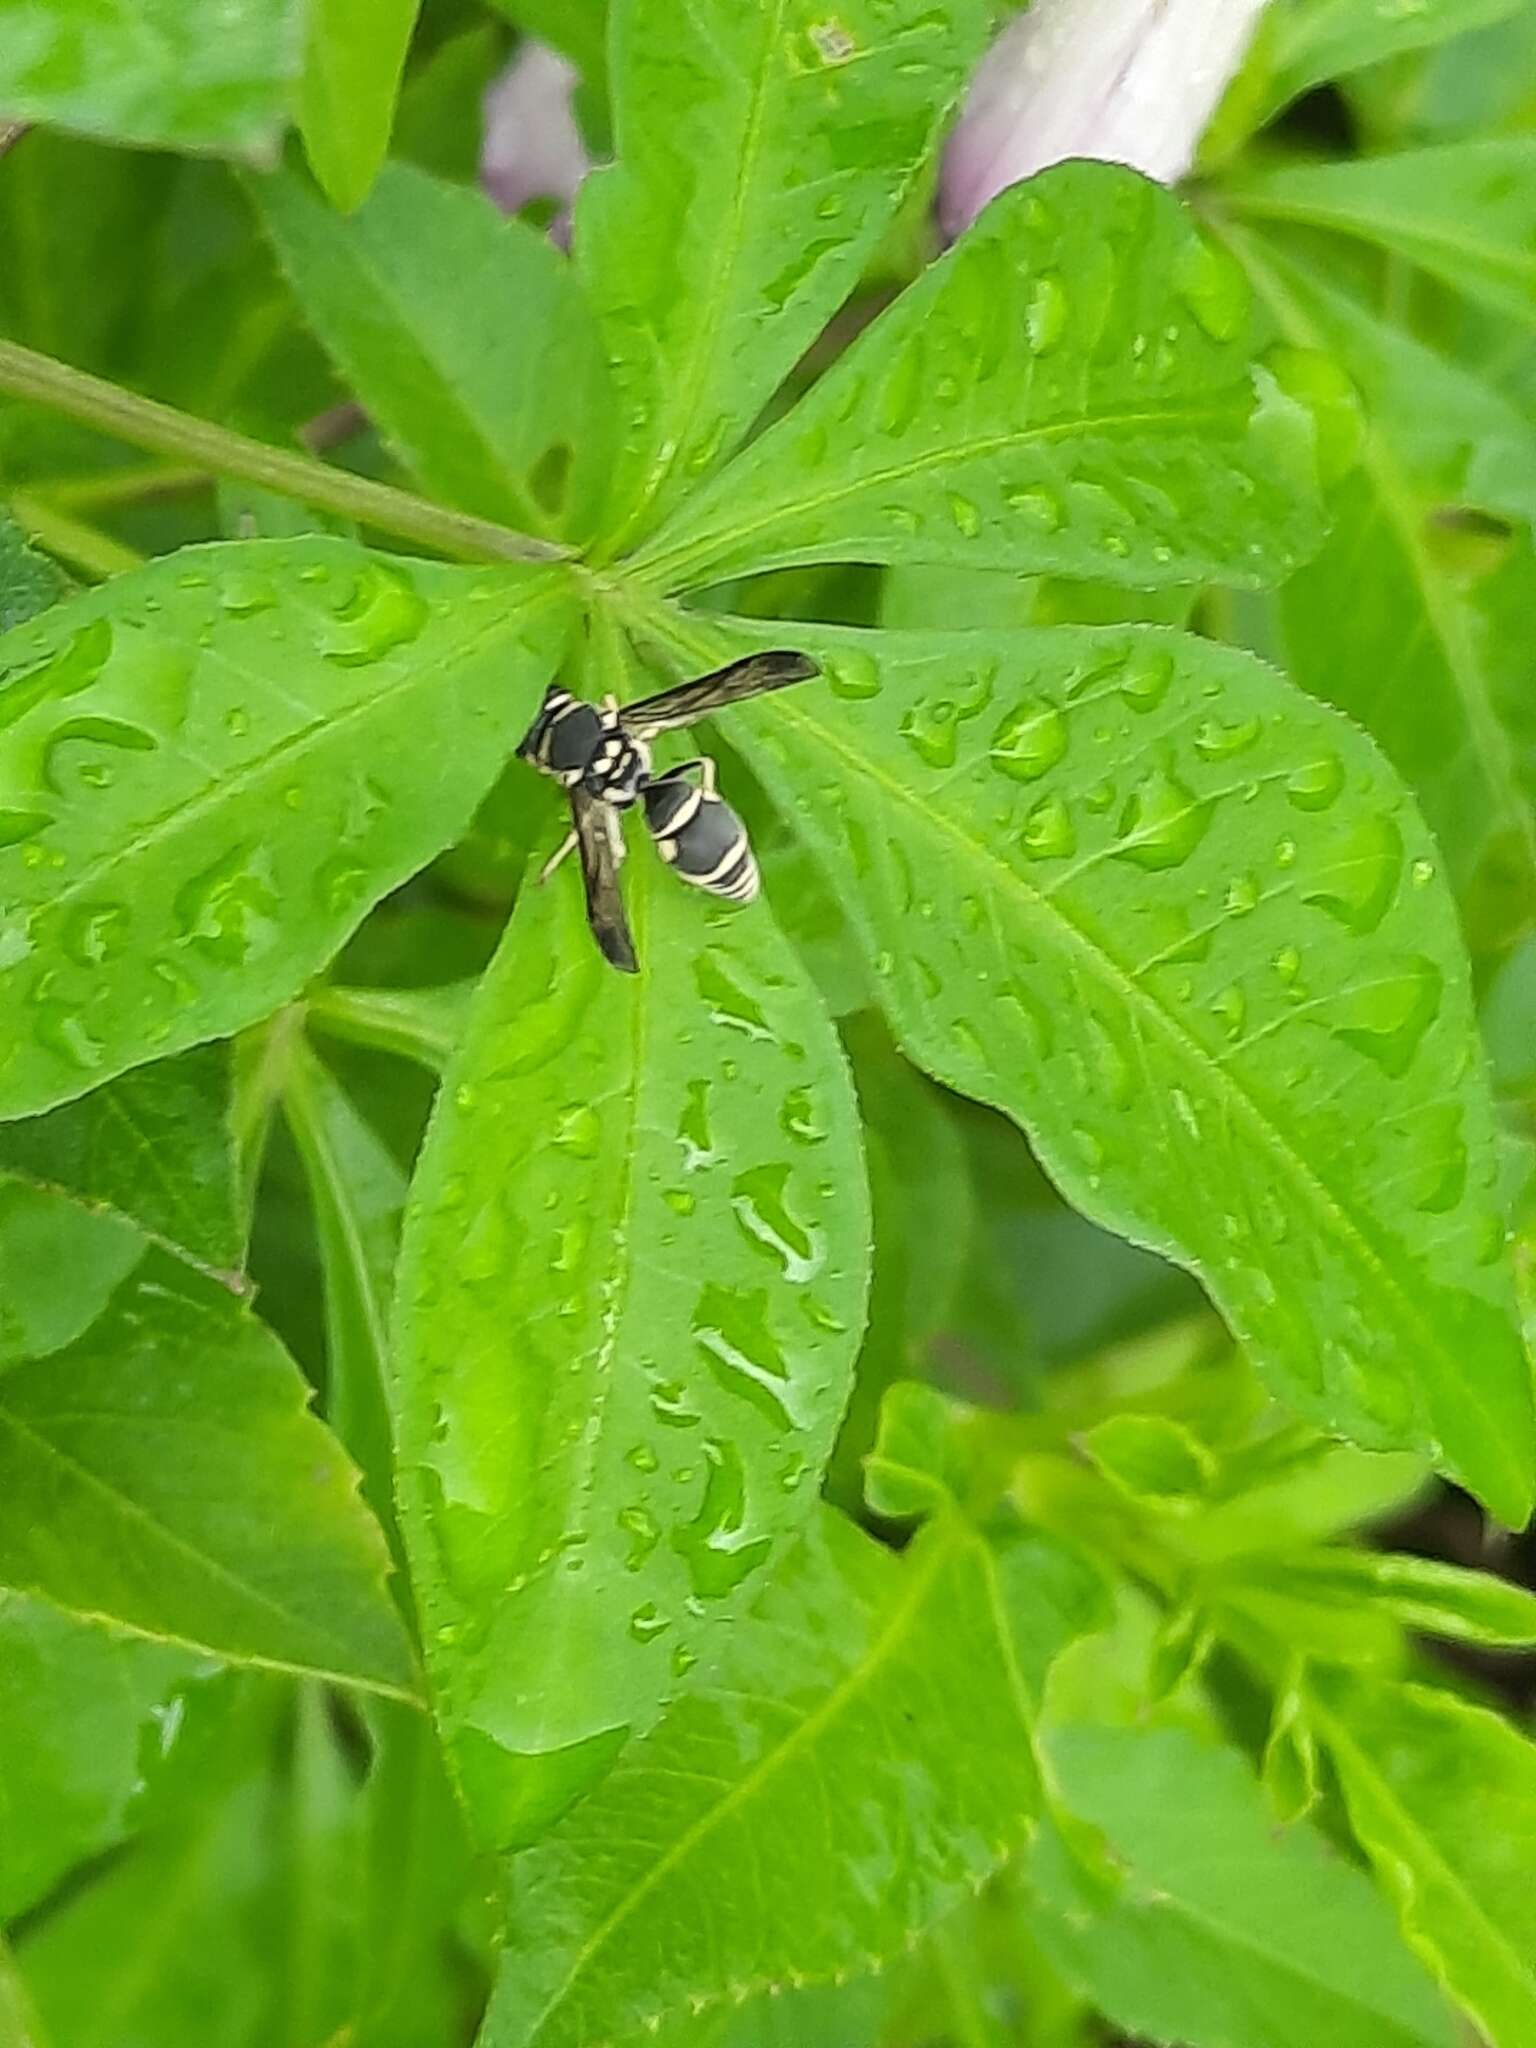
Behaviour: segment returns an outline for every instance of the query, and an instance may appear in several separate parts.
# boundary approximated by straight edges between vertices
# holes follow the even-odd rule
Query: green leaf
[[[67,579],[51,560],[33,549],[11,515],[0,505],[0,632],[6,631],[61,600],[68,588]]]
[[[1409,259],[1464,293],[1525,324],[1536,319],[1536,137],[1478,140],[1337,163],[1287,165],[1244,176],[1223,188],[1225,199],[1239,214],[1305,223],[1366,239]]]
[[[331,211],[303,178],[291,172],[251,181],[250,189],[307,319],[380,429],[428,490],[469,511],[533,532],[588,531],[609,467],[611,398],[598,333],[568,259],[527,223],[503,218],[484,196],[406,165],[388,165],[371,196],[350,220]]]
[[[1258,60],[1266,76],[1258,125],[1312,87],[1362,68],[1413,51],[1430,48],[1464,32],[1508,17],[1523,0],[1412,0],[1408,6],[1362,6],[1359,0],[1272,0],[1261,28]]]
[[[28,1115],[78,1095],[124,1070],[262,1019],[298,992],[375,903],[457,835],[527,722],[560,645],[562,583],[552,572],[460,569],[374,557],[347,542],[320,539],[214,546],[169,557],[55,609],[0,639],[0,961],[5,1047],[0,1059],[0,1116]]]
[[[308,0],[306,53],[297,96],[298,120],[310,166],[333,204],[345,213],[363,202],[385,158],[406,56],[421,0]]]
[[[1125,1413],[1107,1418],[1086,1433],[1082,1446],[1106,1477],[1133,1499],[1173,1508],[1187,1508],[1195,1505],[1211,1484],[1217,1464],[1206,1444],[1173,1418],[1152,1414]]]
[[[960,564],[1156,585],[1214,579],[1250,587],[1279,579],[1319,541],[1310,421],[1252,362],[1249,289],[1234,258],[1201,236],[1172,196],[1120,167],[1074,162],[1002,194],[954,249],[902,295],[798,405],[682,507],[635,559],[637,575],[672,590],[779,564],[842,560]]]
[[[401,1511],[440,1713],[476,1818],[493,1844],[527,1840],[589,1786],[628,1737],[649,1727],[809,1513],[846,1399],[864,1311],[869,1227],[852,1089],[828,1019],[766,911],[732,912],[685,891],[645,853],[627,878],[642,974],[615,976],[587,933],[574,874],[555,890],[525,888],[445,1080],[407,1212],[396,1329]]]
[[[1048,1173],[1087,1214],[1196,1271],[1281,1398],[1322,1427],[1375,1448],[1423,1448],[1516,1526],[1530,1507],[1533,1467],[1532,1390],[1514,1315],[1491,1114],[1455,919],[1430,840],[1399,784],[1363,735],[1243,653],[1151,628],[853,636],[798,625],[789,637],[823,659],[830,682],[739,708],[731,733],[846,897],[903,1047],[949,1085],[1004,1109],[1026,1127]],[[690,632],[673,640],[698,666],[760,641],[760,630]]]
[[[489,4],[516,27],[560,50],[590,81],[601,81],[604,75],[609,11],[608,0],[489,0]]]
[[[1054,1962],[1119,2028],[1200,2048],[1415,2048],[1451,2048],[1456,2036],[1447,2011],[1396,1935],[1388,1911],[1363,1877],[1331,1854],[1323,1839],[1303,1822],[1278,1835],[1244,1760],[1173,1727],[1140,1729],[1075,1726],[1050,1731],[1045,1742],[1055,1781],[1072,1814],[1104,1831],[1122,1878],[1116,1896],[1088,1884],[1058,1836],[1045,1829],[1028,1861],[1031,1930]]]
[[[87,1329],[143,1255],[143,1240],[117,1216],[91,1214],[55,1193],[0,1175],[0,1368],[61,1349]]]
[[[310,1672],[407,1698],[414,1693],[410,1654],[382,1581],[387,1556],[377,1527],[356,1499],[356,1476],[323,1424],[308,1413],[305,1383],[275,1337],[224,1292],[153,1250],[119,1289],[105,1314],[69,1347],[0,1375],[0,1583],[49,1598],[68,1610],[240,1662]]]
[[[1495,2048],[1518,2048],[1536,2036],[1536,1901],[1531,1844],[1536,1838],[1536,1746],[1496,1714],[1427,1687],[1390,1685],[1332,1671],[1314,1681],[1314,1715],[1342,1787],[1352,1826],[1397,1907],[1407,1939],[1488,2035]]]
[[[626,426],[604,530],[618,553],[739,440],[767,399],[852,290],[982,47],[989,20],[982,0],[843,0],[834,12],[814,0],[692,0],[684,33],[672,0],[615,0],[612,51],[617,165],[587,179],[576,210],[575,247],[621,393]]]
[[[1498,394],[1371,316],[1279,254],[1243,238],[1238,244],[1267,299],[1293,340],[1334,349],[1363,393],[1372,416],[1359,466],[1336,494],[1334,529],[1322,553],[1288,582],[1278,599],[1288,668],[1295,681],[1366,725],[1413,788],[1446,856],[1474,937],[1494,942],[1527,920],[1536,881],[1536,829],[1531,805],[1502,716],[1502,699],[1524,691],[1524,664],[1484,619],[1480,592],[1435,553],[1430,517],[1436,503],[1467,504],[1528,519],[1536,509],[1530,464],[1536,460],[1536,435]],[[1503,675],[1513,665],[1520,676],[1511,688]]]
[[[38,1117],[0,1125],[0,1170],[123,1218],[192,1263],[225,1279],[243,1262],[244,1232],[237,1201],[228,1048],[209,1045],[122,1075],[84,1097]]]
[[[173,1823],[158,1826],[68,1890],[56,1907],[22,1929],[18,1939],[18,1971],[42,2018],[51,2048],[268,2048],[279,2038],[271,2028],[278,1929],[273,1923],[270,1893],[279,1816],[271,1767],[275,1699],[261,1696],[236,1703],[249,1711],[226,1715],[211,1737],[195,1796],[183,1801]]]
[[[0,1935],[0,2037],[5,2039],[9,2048],[50,2048],[36,2017],[31,2000],[4,1937]]]
[[[327,1418],[363,1475],[364,1495],[387,1528],[392,1520],[393,1451],[388,1400],[387,1323],[408,1179],[329,1070],[302,1043],[294,1052],[285,1077],[282,1105],[307,1175],[325,1281]]]
[[[819,1531],[791,1553],[756,1613],[734,1631],[718,1685],[675,1705],[661,1724],[624,1756],[601,1789],[509,1869],[507,1942],[482,2048],[582,2048],[767,1988],[869,1970],[981,1881],[1017,1846],[1037,1799],[1029,1710],[1018,1683],[991,1559],[980,1538],[952,1514],[923,1531],[899,1560],[830,1513]]]
[[[212,149],[252,158],[273,153],[283,124],[289,84],[299,66],[299,19],[295,0],[222,0],[216,33],[189,0],[0,0],[0,118],[54,123],[115,141],[189,149]]]
[[[176,1721],[178,1690],[203,1667],[190,1652],[80,1620],[43,1601],[0,1591],[0,1918],[11,1919],[34,1904],[73,1864],[123,1838],[142,1777],[144,1749],[154,1750]]]
[[[1536,1645],[1536,1593],[1484,1573],[1404,1553],[1332,1548],[1289,1553],[1265,1567],[1249,1564],[1243,1576],[1255,1584],[1268,1577],[1277,1589],[1311,1601],[1338,1606],[1342,1613],[1358,1615],[1363,1607],[1377,1607],[1414,1631],[1487,1647],[1515,1648]]]

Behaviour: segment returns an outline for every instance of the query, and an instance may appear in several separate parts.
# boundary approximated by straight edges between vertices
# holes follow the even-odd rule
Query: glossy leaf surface
[[[907,290],[799,404],[675,514],[638,556],[637,573],[672,590],[782,563],[848,560],[1022,569],[1148,586],[1215,579],[1247,586],[1280,579],[1319,540],[1309,419],[1252,365],[1249,289],[1233,257],[1202,237],[1172,196],[1119,167],[1071,163],[1001,194],[954,249]]]
[[[1206,2048],[1357,2048],[1450,2048],[1456,2037],[1449,2014],[1396,1933],[1389,1910],[1363,1877],[1331,1854],[1322,1837],[1304,1823],[1278,1833],[1244,1761],[1181,1730],[1069,1726],[1049,1733],[1047,1751],[1062,1796],[1072,1814],[1103,1830],[1122,1876],[1113,1899],[1094,1894],[1058,1836],[1047,1832],[1028,1859],[1032,1929],[1058,1967],[1109,2017],[1134,2034]]]
[[[1029,1710],[1012,1666],[1009,1631],[987,1549],[958,1517],[942,1517],[898,1559],[831,1516],[790,1556],[755,1614],[735,1630],[717,1688],[706,1684],[625,1755],[598,1793],[510,1868],[507,1945],[484,2048],[583,2048],[774,1986],[867,1971],[999,1865],[1021,1838],[1037,1799]]]
[[[0,118],[50,122],[133,144],[215,149],[246,156],[270,153],[283,123],[288,84],[299,67],[300,19],[296,0],[222,0],[217,34],[186,0],[4,0],[0,8]]]
[[[642,973],[621,977],[603,962],[586,928],[575,875],[546,890],[526,886],[445,1079],[408,1212],[397,1318],[401,1506],[440,1712],[480,1823],[494,1843],[526,1839],[580,1794],[677,1691],[808,1513],[845,1403],[864,1315],[868,1217],[852,1090],[829,1021],[766,910],[713,909],[638,848],[625,876]]]
[[[982,46],[988,19],[980,0],[847,0],[833,13],[814,0],[690,1],[683,30],[673,0],[617,0],[612,46],[617,165],[587,180],[577,212],[576,249],[614,369],[626,427],[604,529],[615,546],[644,527],[735,442],[852,289]]]
[[[372,194],[350,219],[333,212],[305,179],[291,172],[250,182],[261,216],[310,324],[380,429],[427,488],[454,505],[529,532],[588,531],[607,472],[609,391],[598,331],[567,258],[527,222],[503,219],[484,196],[402,164],[387,166]]]
[[[1339,163],[1289,165],[1244,178],[1228,195],[1240,212],[1330,228],[1377,243],[1421,266],[1504,315],[1527,324],[1536,319],[1536,137],[1480,140]]]
[[[305,60],[297,95],[298,118],[310,165],[333,203],[345,213],[363,202],[385,156],[406,53],[418,11],[419,0],[308,0]]]
[[[138,1632],[248,1663],[309,1671],[394,1694],[413,1692],[411,1657],[383,1582],[386,1555],[379,1531],[356,1497],[356,1475],[323,1425],[308,1412],[305,1383],[277,1340],[227,1293],[153,1251],[114,1294],[106,1313],[69,1347],[0,1375],[0,1584],[45,1596],[77,1614],[118,1621]]]
[[[227,1276],[242,1263],[244,1233],[238,1211],[227,1048],[209,1046],[129,1072],[85,1096],[38,1117],[0,1125],[0,1170],[93,1207],[110,1210],[193,1263]]]
[[[797,627],[799,643],[823,654],[832,686],[740,708],[732,731],[774,795],[787,805],[853,909],[895,1031],[909,1052],[950,1085],[1005,1109],[1026,1127],[1047,1170],[1088,1214],[1193,1268],[1281,1396],[1313,1420],[1373,1448],[1424,1448],[1515,1524],[1531,1503],[1533,1433],[1528,1373],[1513,1316],[1490,1111],[1455,920],[1433,846],[1396,778],[1361,734],[1245,655],[1154,629],[837,637]]]
[[[122,1071],[263,1018],[298,991],[377,901],[460,832],[527,720],[559,647],[558,586],[547,572],[461,570],[379,558],[345,542],[313,540],[210,547],[168,558],[54,609],[0,639],[0,962],[0,1010],[7,1024],[0,1064],[0,1116],[26,1115],[77,1095]]]
[[[175,1720],[175,1694],[204,1664],[185,1649],[148,1641],[68,1615],[45,1601],[0,1592],[0,1915],[9,1920],[35,1903],[74,1862],[105,1849],[120,1836],[143,1775],[142,1750],[159,1748],[162,1731]]]
[[[1531,1886],[1529,1846],[1536,1828],[1536,1746],[1488,1710],[1425,1687],[1392,1687],[1335,1672],[1319,1683],[1320,1733],[1326,1742],[1346,1800],[1352,1828],[1375,1864],[1379,1879],[1396,1903],[1407,1938],[1500,2048],[1516,2048],[1536,2028],[1536,1894]]]

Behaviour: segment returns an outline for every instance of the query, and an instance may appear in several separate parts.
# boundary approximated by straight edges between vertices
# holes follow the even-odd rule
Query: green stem
[[[435,1073],[442,1073],[461,1036],[454,1017],[453,1000],[467,1003],[469,984],[459,984],[447,1001],[433,1001],[434,992],[323,986],[313,989],[307,1001],[311,1026],[354,1044],[403,1056]]]
[[[89,474],[67,475],[32,479],[29,488],[33,494],[63,508],[101,508],[196,491],[210,487],[213,480],[207,469],[147,462]]]
[[[45,405],[135,445],[220,474],[234,476],[423,545],[453,558],[475,561],[547,561],[568,559],[570,550],[494,523],[437,506],[413,495],[269,445],[158,403],[12,342],[0,341],[0,391]]]
[[[9,501],[16,520],[46,552],[95,579],[106,579],[143,565],[145,557],[94,527],[52,507],[32,492],[13,492]]]

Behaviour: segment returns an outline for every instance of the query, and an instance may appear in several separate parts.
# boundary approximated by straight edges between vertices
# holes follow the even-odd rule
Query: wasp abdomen
[[[700,787],[680,775],[657,778],[642,792],[646,820],[661,856],[681,878],[731,903],[746,904],[758,894],[759,874],[745,826],[732,808],[711,789]]]

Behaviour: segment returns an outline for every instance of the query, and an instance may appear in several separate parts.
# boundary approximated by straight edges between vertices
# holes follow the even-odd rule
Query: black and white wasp
[[[782,650],[750,655],[708,674],[622,707],[611,696],[595,706],[555,684],[549,688],[538,716],[518,747],[518,755],[563,786],[571,805],[572,829],[543,870],[543,880],[575,849],[581,858],[589,923],[602,953],[615,966],[632,973],[638,965],[617,876],[625,854],[621,813],[639,804],[659,854],[681,878],[731,903],[746,904],[758,894],[759,876],[746,828],[716,789],[715,763],[702,756],[656,775],[650,749],[655,738],[739,701],[817,676],[820,665],[802,653]]]

